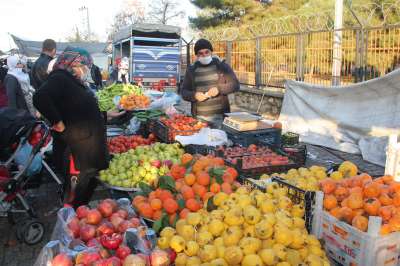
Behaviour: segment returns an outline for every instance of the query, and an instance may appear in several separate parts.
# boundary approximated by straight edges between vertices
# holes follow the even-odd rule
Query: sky
[[[76,25],[80,28],[83,18],[83,12],[79,11],[80,7],[84,6],[88,7],[91,31],[95,33],[99,37],[101,41],[105,41],[107,34],[107,30],[112,23],[114,15],[123,7],[124,0],[0,0],[0,12],[1,16],[0,37],[0,50],[6,51],[15,46],[8,33],[13,34],[23,39],[29,40],[40,41],[47,38],[51,38],[57,41],[65,41],[65,38],[70,35]],[[196,15],[196,8],[187,0],[180,0],[187,15],[179,21],[179,27],[188,28],[188,17]],[[152,0],[139,0],[144,7],[148,7]]]

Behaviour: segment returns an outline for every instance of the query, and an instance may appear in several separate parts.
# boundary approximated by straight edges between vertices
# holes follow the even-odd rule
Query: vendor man
[[[212,54],[213,48],[210,42],[205,39],[200,39],[195,43],[194,50],[197,60],[187,69],[181,89],[181,94],[184,100],[191,102],[191,109],[192,115],[208,122],[213,126],[219,129],[222,124],[224,113],[230,112],[230,106],[228,98],[228,94],[238,91],[240,87],[237,77],[229,65]]]

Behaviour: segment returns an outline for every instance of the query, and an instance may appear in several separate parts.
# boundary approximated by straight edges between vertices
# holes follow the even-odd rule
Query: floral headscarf
[[[77,74],[74,70],[73,68],[75,67],[86,66],[90,69],[93,63],[92,57],[91,56],[85,49],[72,47],[67,47],[63,52],[57,59],[53,67],[53,70],[59,70],[57,69],[65,70],[69,72],[75,77],[79,80],[81,81]]]

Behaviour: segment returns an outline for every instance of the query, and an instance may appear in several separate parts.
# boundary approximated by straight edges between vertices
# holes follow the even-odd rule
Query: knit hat
[[[208,50],[213,51],[213,49],[212,45],[208,40],[204,39],[199,39],[195,44],[194,48],[195,54],[199,53],[197,52],[203,49],[210,49]]]

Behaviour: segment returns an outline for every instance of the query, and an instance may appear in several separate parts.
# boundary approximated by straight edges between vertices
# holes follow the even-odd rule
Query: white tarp
[[[385,150],[387,142],[387,137],[391,134],[400,134],[400,68],[383,77],[347,86],[327,87],[288,80],[285,84],[286,91],[279,120],[282,122],[284,131],[299,133],[301,141],[308,143],[327,147],[350,153],[361,153],[364,159],[377,164],[385,165]]]

